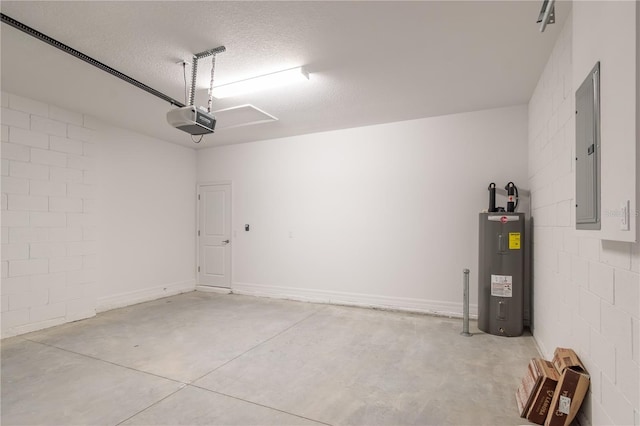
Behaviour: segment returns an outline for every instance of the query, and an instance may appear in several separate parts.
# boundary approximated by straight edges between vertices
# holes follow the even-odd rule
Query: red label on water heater
[[[502,223],[506,223],[508,222],[508,218],[506,216],[502,216],[500,219],[500,220]]]

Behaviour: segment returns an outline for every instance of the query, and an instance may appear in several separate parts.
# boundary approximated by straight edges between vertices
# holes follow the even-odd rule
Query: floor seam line
[[[184,389],[189,384],[182,383],[182,385],[178,389],[153,403],[139,411],[123,420],[115,424],[115,426],[118,426],[131,419],[147,410],[156,405],[180,391]]]
[[[57,349],[62,351],[105,363],[133,371],[163,379],[167,380],[184,385],[188,384],[187,382],[163,376],[153,373],[141,370],[131,367],[119,364],[118,363],[106,360],[90,355],[77,352],[47,343],[37,341],[25,338],[24,340],[34,343]]]
[[[218,366],[206,373],[189,382],[188,384],[192,384],[215,371],[225,366],[248,353],[253,350],[266,343],[278,337],[284,333],[315,315],[321,311],[327,309],[326,307],[317,310],[283,330],[279,332],[271,337],[259,343],[240,354]]]
[[[280,412],[289,415],[322,424],[329,426],[334,426],[329,423],[314,419],[273,407],[256,402],[228,394],[223,392],[210,389],[200,386],[192,384],[186,385],[205,391],[213,393],[234,399],[265,408]]]

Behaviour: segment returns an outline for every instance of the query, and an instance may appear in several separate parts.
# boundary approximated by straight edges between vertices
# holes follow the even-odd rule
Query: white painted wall
[[[106,126],[83,114],[64,110],[52,105],[2,92],[2,280],[0,290],[2,298],[2,337],[15,335],[95,315],[96,310],[126,305],[194,288],[195,229],[195,154],[192,150]]]
[[[98,310],[100,311],[195,289],[195,226],[196,215],[195,204],[196,190],[195,151],[190,149],[121,129],[110,127],[101,127],[105,143],[100,144],[97,155],[97,188],[99,195],[96,210],[99,226],[98,231],[100,272],[98,282]]]
[[[321,133],[203,150],[198,152],[198,182],[233,181],[233,266],[232,287],[235,292],[293,297],[303,299],[387,306],[436,312],[461,314],[462,268],[471,268],[472,313],[476,312],[478,212],[488,206],[488,185],[492,180],[503,186],[510,180],[527,187],[526,167],[527,111],[525,106],[505,108]],[[244,232],[244,224],[251,224],[251,231]]]
[[[596,235],[575,231],[575,174],[574,170],[575,130],[574,110],[576,89],[584,77],[575,82],[576,68],[574,47],[586,40],[576,40],[575,28],[592,26],[603,39],[620,32],[613,27],[623,24],[626,20],[587,22],[580,8],[587,3],[575,2],[573,16],[568,19],[536,88],[529,105],[529,183],[532,190],[532,205],[534,224],[534,318],[534,336],[545,357],[550,358],[557,346],[574,348],[591,373],[591,387],[580,414],[581,424],[608,425],[640,425],[640,351],[638,345],[640,333],[640,244],[608,241]],[[618,176],[631,171],[620,167],[606,169],[603,161],[603,174]],[[608,144],[617,142],[610,139],[612,132],[602,130],[603,158]],[[599,2],[595,7],[629,7],[623,2]],[[603,100],[611,97],[612,84],[602,84]],[[604,62],[601,74],[618,72],[614,65]],[[638,162],[637,153],[631,159],[631,165]],[[635,97],[635,91],[624,95]],[[610,103],[602,108],[613,108]],[[632,125],[634,135],[637,123]]]

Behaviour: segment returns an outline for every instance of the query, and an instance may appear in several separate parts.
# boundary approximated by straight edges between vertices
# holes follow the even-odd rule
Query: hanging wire
[[[186,72],[186,68],[187,62],[185,61],[183,61],[183,75],[185,91],[184,97],[185,101],[184,100],[185,104],[187,104],[188,98],[188,89]]]
[[[202,140],[204,135],[200,135],[199,139],[197,140],[194,139],[193,135],[190,135],[193,142],[197,144],[199,144]]]

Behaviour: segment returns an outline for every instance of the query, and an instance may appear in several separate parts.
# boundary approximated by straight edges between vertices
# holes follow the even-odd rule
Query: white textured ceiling
[[[186,133],[171,128],[164,119],[170,104],[2,23],[2,90],[46,101],[66,108],[91,114],[118,126],[190,147],[215,146],[519,104],[528,102],[571,4],[556,2],[556,16],[560,24],[551,25],[541,34],[535,21],[542,2],[515,1],[373,2],[342,1],[334,2],[210,2],[156,1],[128,2],[57,2],[1,1],[2,12],[178,100],[184,101],[183,68],[175,63],[198,52],[222,45],[228,50],[216,59],[216,85],[303,64],[310,73],[310,83],[214,101],[214,110],[250,104],[278,118],[275,122],[218,130],[195,146]],[[203,59],[200,67],[196,105],[206,105],[210,63]]]

